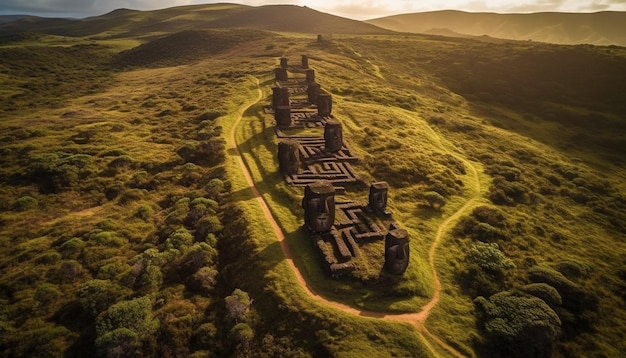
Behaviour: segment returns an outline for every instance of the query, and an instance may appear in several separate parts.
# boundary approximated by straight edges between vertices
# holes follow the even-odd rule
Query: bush
[[[561,305],[563,300],[557,290],[553,287],[547,284],[543,283],[533,283],[526,285],[522,288],[522,291],[531,295],[537,297],[541,299],[553,309]]]
[[[421,197],[428,202],[429,206],[431,206],[433,209],[438,210],[443,206],[445,205],[446,201],[444,197],[442,195],[435,191],[428,191],[421,194]]]
[[[550,357],[552,344],[561,333],[561,321],[556,313],[542,300],[536,297],[508,292],[502,292],[491,296],[488,300],[481,296],[474,300],[482,322],[482,327],[487,334],[493,349],[499,350],[502,356],[517,357]]]
[[[19,198],[18,198],[14,204],[13,205],[13,210],[16,211],[20,212],[32,209],[37,209],[39,204],[38,200],[30,196],[23,196]]]
[[[64,259],[75,259],[81,254],[83,249],[87,245],[81,238],[75,237],[66,241],[61,245],[59,249]]]
[[[225,303],[227,311],[227,317],[237,323],[240,322],[246,322],[248,318],[248,315],[252,301],[249,296],[246,292],[239,289],[235,289],[230,296],[225,297]]]
[[[483,270],[490,273],[499,273],[506,269],[510,269],[515,267],[514,263],[508,258],[504,254],[499,248],[498,244],[494,243],[489,243],[477,242],[472,244],[466,255],[466,261],[470,263],[478,265]]]
[[[130,290],[117,285],[108,280],[95,279],[83,283],[78,290],[77,295],[79,301],[84,310],[90,314],[94,318],[106,310],[112,305],[130,294]]]
[[[105,353],[111,347],[111,343],[117,344],[121,344],[125,347],[130,343],[134,344],[148,339],[158,330],[159,325],[159,321],[152,316],[152,307],[150,299],[145,296],[128,301],[124,301],[113,304],[102,314],[96,319],[96,332],[97,334],[96,345],[100,353]]]

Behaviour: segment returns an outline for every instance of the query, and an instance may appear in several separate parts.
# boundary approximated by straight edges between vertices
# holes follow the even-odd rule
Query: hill
[[[315,33],[272,32],[258,29],[263,26],[305,31],[321,24],[338,29],[343,20],[291,6],[257,8],[238,5],[204,5],[145,12],[123,9],[98,17],[81,20],[50,19],[2,36],[0,45],[0,233],[0,356],[172,356],[357,357],[373,355],[424,357],[449,356],[439,340],[468,357],[523,357],[621,356],[626,349],[626,241],[626,120],[626,48],[584,45],[568,46],[525,41],[449,37],[401,33],[336,36],[328,41],[317,41]],[[366,280],[328,278],[303,226],[302,189],[288,185],[279,170],[276,120],[270,109],[275,76],[281,57],[289,59],[287,86],[304,85],[301,55],[306,54],[318,84],[333,97],[332,115],[342,124],[345,145],[359,159],[350,165],[359,180],[336,195],[339,203],[368,200],[368,183],[385,180],[389,187],[387,206],[398,224],[410,234],[410,264],[404,275],[382,275],[379,264],[368,264]],[[248,185],[239,163],[248,166],[250,176],[286,239],[281,243]],[[299,106],[315,111],[298,87],[289,87],[295,114],[302,118]],[[301,23],[270,16],[254,19],[259,10],[310,17]],[[308,289],[300,284],[282,248],[285,242]],[[211,27],[230,17],[253,29]],[[368,248],[359,253],[382,264],[381,250]],[[422,316],[418,328],[397,321],[402,316]],[[296,138],[323,131],[319,128],[293,129]],[[38,32],[45,24],[66,35]],[[426,321],[424,307],[433,307]]]
[[[244,28],[286,32],[313,33],[378,34],[390,33],[390,31],[369,24],[324,13],[305,7],[289,5],[273,5],[256,7],[232,4],[214,4],[176,7],[153,11],[141,11],[125,9],[119,9],[103,15],[82,19],[59,19],[32,17],[9,22],[0,26],[0,34],[6,34],[24,32],[36,32],[64,36],[95,36],[99,38],[136,37],[152,36],[188,30],[197,30],[213,28]]]
[[[474,13],[447,10],[390,16],[366,21],[368,23],[388,29],[401,32],[426,33],[434,29],[446,29],[456,33],[475,36],[484,36],[525,41],[528,40],[561,44],[578,44],[611,45],[626,46],[626,29],[623,24],[626,23],[626,12],[568,13],[560,13],[550,12],[542,13],[520,14]]]

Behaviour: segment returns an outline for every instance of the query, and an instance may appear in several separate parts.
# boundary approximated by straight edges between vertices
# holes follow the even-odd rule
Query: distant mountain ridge
[[[433,33],[434,28],[441,33],[443,29],[460,35],[481,36],[487,35],[491,37],[524,41],[528,40],[561,44],[576,44],[611,45],[626,46],[626,12],[566,13],[550,12],[523,14],[473,13],[452,10],[439,11],[397,15],[369,20],[364,22],[395,31],[417,33]]]
[[[15,20],[7,18],[7,22],[0,22],[0,35],[27,32],[36,32],[64,36],[96,36],[100,38],[151,35],[158,33],[168,33],[180,31],[222,28],[242,28],[283,32],[314,33],[377,34],[391,33],[391,31],[366,23],[320,12],[307,7],[291,5],[281,5],[251,6],[221,3],[217,4],[181,6],[159,10],[145,11],[118,9],[103,15],[79,19],[72,19],[29,17]]]

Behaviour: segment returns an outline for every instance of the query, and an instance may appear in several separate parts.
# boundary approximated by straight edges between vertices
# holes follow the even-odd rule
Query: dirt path
[[[450,153],[465,163],[474,180],[474,193],[464,205],[440,225],[429,251],[429,263],[434,282],[434,293],[430,301],[422,307],[421,312],[401,314],[394,313],[374,312],[362,310],[340,303],[328,300],[318,294],[308,285],[299,269],[295,266],[292,254],[287,244],[286,239],[281,229],[271,213],[270,209],[256,186],[246,165],[236,142],[236,130],[246,110],[258,103],[262,97],[262,90],[257,88],[257,97],[253,100],[242,105],[238,112],[229,137],[228,149],[235,151],[238,163],[249,187],[276,235],[289,265],[296,277],[299,283],[308,295],[316,301],[344,312],[360,316],[390,320],[409,323],[452,355],[458,357],[465,356],[446,343],[437,336],[429,332],[425,325],[427,319],[431,311],[438,303],[440,299],[441,283],[436,272],[435,259],[436,249],[444,236],[456,220],[469,211],[480,196],[481,187],[477,170],[472,163],[454,153]],[[255,78],[257,86],[259,86],[259,80]]]

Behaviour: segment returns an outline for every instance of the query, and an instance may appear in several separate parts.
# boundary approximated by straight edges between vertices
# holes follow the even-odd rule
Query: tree
[[[502,356],[517,357],[549,357],[553,341],[561,334],[561,321],[556,313],[542,299],[522,293],[505,291],[493,295],[488,299],[481,296],[473,300],[481,317],[484,330],[487,333],[494,350],[499,350]]]
[[[252,303],[252,300],[246,292],[239,289],[235,289],[231,295],[225,298],[225,303],[227,311],[228,311],[227,316],[229,319],[233,320],[237,323],[242,322],[246,322],[249,310]]]

